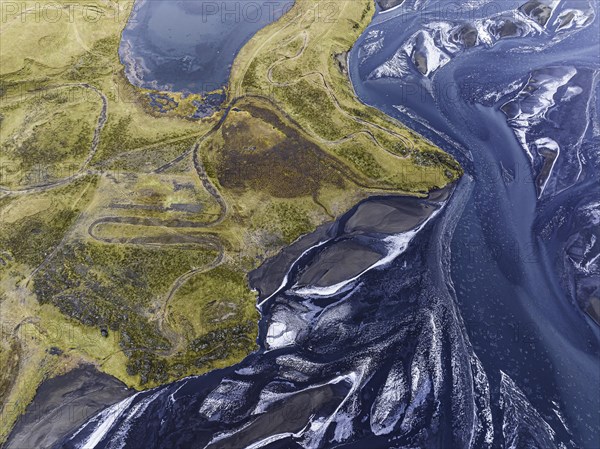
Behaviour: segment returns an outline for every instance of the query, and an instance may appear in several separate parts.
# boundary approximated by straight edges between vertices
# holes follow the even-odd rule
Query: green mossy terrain
[[[95,188],[96,180],[93,176],[76,180],[66,187],[62,187],[51,193],[47,192],[27,198],[18,197],[0,209],[0,247],[4,253],[13,264],[22,264],[35,268],[39,266],[45,259],[60,243],[69,229],[73,226],[90,197],[90,193]],[[5,201],[12,197],[5,197]]]
[[[92,144],[93,133],[101,110],[101,101],[95,93],[89,94],[84,89],[76,87],[65,87],[29,94],[22,100],[8,101],[0,105],[0,144],[2,148],[0,155],[0,163],[3,167],[2,184],[17,187],[24,184],[38,184],[70,174],[83,162]]]
[[[118,333],[119,345],[132,360],[127,367],[128,374],[132,376],[140,375],[143,383],[158,383],[168,380],[169,372],[154,372],[155,365],[139,363],[145,356],[168,351],[172,344],[160,331],[157,322],[150,319],[161,298],[165,296],[171,284],[182,274],[196,267],[202,267],[215,257],[216,253],[202,249],[182,250],[176,248],[112,245],[95,242],[75,242],[58,253],[51,262],[35,279],[35,292],[40,303],[52,303],[63,313],[86,325]]]
[[[374,10],[372,0],[330,2],[299,0],[283,18],[259,31],[241,50],[233,66],[225,104],[211,117],[193,120],[193,101],[202,101],[202,96],[154,92],[129,85],[118,57],[120,35],[134,1],[104,2],[92,0],[83,6],[60,1],[18,2],[19,10],[2,17],[1,41],[17,43],[0,46],[0,362],[5,369],[0,377],[0,444],[43,380],[87,362],[139,389],[236,363],[256,348],[256,296],[247,283],[247,273],[302,235],[348,210],[357,201],[373,194],[394,193],[421,195],[455,180],[463,174],[457,162],[424,139],[356,98],[344,69],[344,56],[370,21]],[[156,111],[149,100],[157,94],[165,112]],[[47,10],[60,14],[59,21],[42,20]],[[91,8],[97,20],[85,19]]]

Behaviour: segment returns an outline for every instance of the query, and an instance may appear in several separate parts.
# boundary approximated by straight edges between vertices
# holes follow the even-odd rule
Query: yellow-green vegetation
[[[85,207],[95,187],[96,179],[92,177],[78,179],[66,187],[57,188],[53,193],[45,192],[38,195],[27,197],[18,197],[9,202],[0,211],[0,246],[6,258],[4,271],[14,264],[23,264],[35,268],[39,267],[59,244],[76,221],[78,216]]]
[[[119,346],[119,337],[117,333],[102,337],[95,327],[82,326],[79,322],[66,316],[51,305],[41,305],[23,285],[17,274],[18,268],[14,267],[13,277],[3,276],[0,288],[10,293],[1,296],[2,330],[0,337],[0,360],[3,368],[0,377],[0,386],[3,400],[2,409],[2,426],[0,430],[0,439],[5,440],[13,422],[25,409],[34,396],[38,385],[47,378],[69,371],[83,361],[95,361],[96,365],[106,372],[118,375],[129,360]]]
[[[75,171],[83,163],[91,147],[95,127],[101,112],[102,101],[96,93],[80,87],[67,85],[61,88],[56,88],[29,94],[23,98],[19,97],[13,101],[3,102],[0,108],[0,145],[3,150],[0,156],[0,165],[4,168],[0,182],[4,185],[17,187],[25,185],[38,184],[58,179]]]
[[[242,50],[236,59],[231,78],[231,89],[229,95],[231,99],[246,95],[268,98],[274,106],[282,109],[322,149],[340,158],[359,174],[368,177],[370,186],[411,192],[424,191],[444,185],[460,176],[461,170],[453,159],[413,132],[403,127],[379,111],[358,102],[344,69],[338,61],[343,58],[370,20],[375,8],[370,1],[321,2],[310,0],[299,0],[283,19],[261,30]]]
[[[20,44],[0,46],[0,361],[6,368],[0,377],[0,444],[43,380],[87,361],[139,389],[235,363],[256,348],[256,297],[247,282],[247,272],[291,242],[342,213],[362,198],[382,192],[422,195],[459,178],[462,170],[450,157],[382,113],[357,101],[344,68],[345,54],[369,22],[374,11],[372,0],[325,1],[299,0],[285,17],[257,33],[242,49],[233,66],[227,98],[219,112],[202,120],[193,120],[193,103],[199,96],[154,92],[129,85],[118,57],[119,38],[133,4],[131,0],[114,2],[92,1],[84,3],[39,0],[19,2],[2,10],[0,40]]]
[[[173,247],[151,247],[139,245],[111,245],[95,242],[74,242],[56,255],[48,268],[38,275],[35,282],[35,289],[39,301],[43,303],[53,303],[65,314],[88,326],[98,326],[110,332],[118,332],[121,347],[131,360],[127,365],[128,375],[141,375],[141,384],[165,382],[169,379],[168,366],[144,366],[155,363],[154,354],[170,350],[170,342],[161,332],[158,321],[149,319],[160,307],[160,302],[168,293],[169,288],[181,274],[206,265],[216,257],[216,251],[199,248],[184,250]]]

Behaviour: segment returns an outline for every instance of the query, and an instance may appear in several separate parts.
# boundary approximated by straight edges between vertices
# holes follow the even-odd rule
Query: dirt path
[[[272,73],[275,67],[284,63],[297,59],[302,56],[308,44],[309,40],[308,33],[303,30],[303,46],[297,54],[291,57],[284,57],[272,63],[269,67],[267,73],[267,78],[270,83],[277,87],[288,87],[296,84],[302,80],[302,79],[315,76],[319,78],[337,110],[350,119],[364,126],[377,128],[381,131],[389,134],[402,141],[405,146],[414,149],[414,143],[410,141],[400,134],[394,131],[377,124],[365,120],[348,113],[341,105],[335,94],[323,74],[318,71],[312,71],[304,74],[292,81],[279,83],[273,80]],[[350,139],[355,135],[359,133],[364,133],[368,134],[375,144],[393,156],[402,159],[406,159],[406,156],[401,156],[389,150],[379,143],[370,130],[362,130],[344,137],[340,139],[332,141],[325,139],[317,135],[313,136],[322,143],[331,144],[336,144]]]
[[[100,134],[106,123],[108,110],[108,100],[104,93],[95,87],[87,83],[73,83],[71,84],[64,84],[44,88],[31,91],[31,94],[52,90],[73,87],[80,87],[91,90],[99,96],[102,102],[102,107],[94,132],[88,155],[76,173],[68,177],[59,180],[20,189],[12,189],[0,186],[0,192],[11,195],[18,195],[38,193],[44,191],[68,184],[84,175],[87,167],[95,155],[100,141]]]
[[[221,245],[219,253],[215,259],[209,264],[203,267],[191,270],[180,276],[173,284],[162,302],[161,308],[158,317],[158,325],[160,332],[171,342],[171,349],[161,355],[169,357],[181,351],[185,344],[183,336],[175,331],[171,326],[168,319],[168,308],[171,301],[179,289],[189,280],[196,275],[210,271],[217,267],[223,262],[224,256],[224,252]]]

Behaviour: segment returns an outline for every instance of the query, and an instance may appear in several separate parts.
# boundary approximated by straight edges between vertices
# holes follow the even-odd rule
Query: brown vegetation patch
[[[235,190],[244,190],[248,189],[264,191],[273,197],[286,198],[317,195],[322,185],[326,183],[340,187],[344,185],[343,178],[318,146],[304,137],[296,128],[287,124],[277,113],[256,104],[247,103],[231,112],[221,129],[219,142],[212,149],[217,151],[216,159],[217,177],[222,187]]]

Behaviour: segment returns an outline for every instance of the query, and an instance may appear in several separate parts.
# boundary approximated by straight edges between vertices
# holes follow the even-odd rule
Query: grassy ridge
[[[256,95],[268,98],[294,120],[321,148],[337,156],[358,172],[370,178],[373,186],[379,185],[408,192],[427,191],[457,179],[462,173],[458,164],[436,147],[378,110],[364,105],[357,100],[344,67],[346,54],[371,19],[374,9],[371,1],[349,1],[332,3],[324,1],[298,0],[285,18],[263,29],[242,50],[236,60],[232,72],[230,98],[246,95]]]

